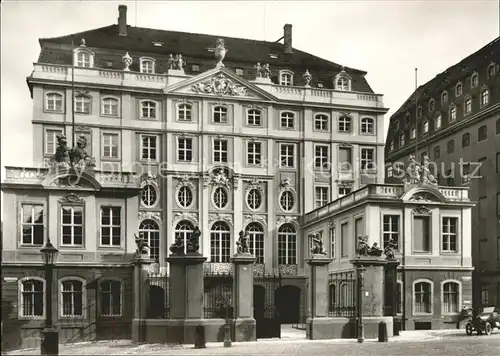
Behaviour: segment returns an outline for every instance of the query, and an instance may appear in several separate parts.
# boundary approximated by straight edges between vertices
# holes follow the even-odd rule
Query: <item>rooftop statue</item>
[[[432,173],[431,173],[429,168],[430,160],[427,154],[423,156],[423,161],[421,169],[422,169],[421,178],[421,182],[424,184],[435,185],[439,184],[435,178]]]
[[[215,56],[217,60],[216,68],[224,67],[224,65],[222,62],[224,59],[227,52],[227,48],[225,47],[225,43],[223,39],[219,39],[216,41]]]

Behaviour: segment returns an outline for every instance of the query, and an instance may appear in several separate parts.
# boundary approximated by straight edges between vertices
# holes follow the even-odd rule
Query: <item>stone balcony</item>
[[[136,72],[98,68],[73,68],[68,65],[61,65],[34,63],[34,69],[31,75],[32,80],[45,80],[70,82],[72,78],[72,73],[74,69],[74,82],[79,83],[85,83],[91,85],[97,85],[132,88],[151,90],[162,90],[171,85],[176,84],[185,79],[193,77],[177,71],[170,71],[164,74],[147,74]],[[277,85],[269,81],[255,80],[253,84],[283,101],[308,102],[322,104],[330,104],[371,108],[377,108],[384,112],[383,95],[369,93],[341,91],[329,89]]]
[[[33,185],[38,185],[42,186],[53,178],[70,174],[75,174],[85,179],[89,178],[96,181],[102,188],[139,188],[139,176],[132,172],[112,172],[96,170],[87,170],[79,172],[77,171],[73,172],[68,170],[63,170],[55,171],[48,168],[24,167],[19,167],[7,166],[5,169],[5,179],[2,183],[2,185],[12,184]]]
[[[304,223],[306,224],[321,217],[329,215],[347,207],[352,206],[362,200],[372,199],[385,200],[389,199],[396,200],[400,200],[405,193],[410,188],[403,185],[379,184],[370,184],[350,194],[329,203],[317,209],[312,211],[304,216]],[[468,196],[468,188],[458,187],[437,187],[438,192],[449,202],[462,203],[470,203],[470,200]]]

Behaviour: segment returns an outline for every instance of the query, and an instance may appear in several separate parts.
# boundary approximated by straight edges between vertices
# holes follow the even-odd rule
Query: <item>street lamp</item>
[[[357,269],[358,291],[358,328],[357,337],[358,335],[357,343],[364,343],[364,335],[363,312],[363,297],[364,275],[364,271],[366,270],[362,265],[358,265]]]
[[[52,314],[52,295],[53,273],[59,250],[53,246],[49,238],[45,246],[41,250],[44,266],[46,283],[45,294],[46,315],[44,328],[42,332],[41,349],[41,355],[58,355],[59,348],[58,347],[58,331],[53,327]]]

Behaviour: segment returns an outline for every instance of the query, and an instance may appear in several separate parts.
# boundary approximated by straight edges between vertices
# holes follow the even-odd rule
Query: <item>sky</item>
[[[386,123],[391,114],[399,108],[415,88],[415,68],[418,68],[418,83],[422,84],[499,36],[500,0],[431,0],[381,1],[373,0],[355,1],[185,1],[69,1],[3,0],[1,11],[1,154],[2,180],[4,176],[4,166],[32,166],[32,104],[26,78],[32,71],[40,50],[38,39],[61,36],[117,23],[119,3],[128,5],[128,23],[133,26],[236,37],[275,41],[282,37],[284,23],[293,24],[293,47],[346,66],[368,71],[367,79],[375,93],[384,94],[384,103],[390,110],[386,117]]]

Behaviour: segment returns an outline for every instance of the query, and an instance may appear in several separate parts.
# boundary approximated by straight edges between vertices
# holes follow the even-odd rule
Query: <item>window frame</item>
[[[462,285],[461,281],[454,279],[446,279],[442,281],[441,280],[440,287],[441,293],[440,297],[441,305],[441,315],[456,315],[460,313],[462,308]],[[455,312],[446,312],[444,311],[445,307],[445,297],[444,299],[445,294],[444,285],[451,283],[456,284],[458,285],[457,296],[457,307]]]
[[[126,224],[124,217],[124,207],[120,205],[104,204],[99,206],[99,242],[98,244],[99,248],[110,249],[115,249],[119,248],[119,249],[123,248],[124,242],[124,228]],[[120,208],[120,225],[113,224],[113,215],[111,215],[110,220],[110,225],[103,225],[102,221],[103,213],[103,208]],[[113,244],[113,236],[112,232],[114,228],[118,227],[119,226],[120,230],[120,244]],[[102,237],[103,239],[103,227],[106,227],[110,229],[110,244],[103,244]]]
[[[280,111],[280,129],[289,130],[296,130],[296,113],[295,113],[291,111]],[[286,120],[286,125],[283,125],[284,121],[282,120]],[[290,123],[292,124],[290,127]]]
[[[434,283],[432,280],[424,278],[420,278],[415,280],[412,282],[412,316],[427,315],[433,315],[434,307]],[[430,307],[429,305],[430,312],[418,312],[416,311],[417,307],[416,289],[416,285],[420,283],[426,283],[430,285],[430,298],[429,296]]]
[[[279,226],[277,233],[277,243],[278,247],[277,250],[278,254],[277,259],[278,265],[298,265],[298,260],[299,240],[297,231],[297,227],[290,223],[286,223]],[[283,249],[279,248],[281,247],[280,241],[282,244],[284,239],[285,248]],[[291,252],[295,249],[295,257]],[[281,251],[285,250],[284,257]],[[290,231],[284,231],[286,227]],[[296,241],[289,241],[293,238]],[[283,258],[286,263],[282,263]],[[296,263],[289,263],[294,262]],[[292,246],[295,245],[295,247]]]
[[[227,209],[230,204],[230,200],[231,198],[229,190],[225,188],[220,186],[215,186],[211,194],[211,198],[213,207],[218,210],[222,210]],[[223,198],[225,193],[225,199],[226,201],[222,205],[217,202],[219,201],[220,203],[222,196]],[[218,197],[217,198],[218,192],[222,192],[220,196]]]
[[[446,90],[441,93],[441,103],[442,105],[447,104],[448,104],[449,96],[448,98],[448,93]]]
[[[44,150],[44,156],[51,156],[55,155],[57,148],[57,137],[64,134],[64,130],[63,129],[49,128],[45,128],[44,131],[44,144],[43,142]],[[48,142],[49,144],[48,136],[49,132],[54,134],[53,139],[54,137],[53,144],[54,149],[52,153],[48,151]]]
[[[261,109],[253,108],[247,108],[246,111],[246,126],[253,127],[263,127],[263,112]],[[252,117],[253,123],[249,122]],[[258,119],[258,123],[255,123],[257,119]]]
[[[376,154],[376,148],[372,147],[366,147],[360,146],[359,149],[359,160],[360,164],[359,168],[360,172],[375,172],[376,170],[377,159]],[[366,161],[367,163],[370,162],[363,158],[363,152],[366,150],[370,150],[372,153],[372,157],[371,161],[374,167],[366,168],[366,165],[363,169],[363,162]]]
[[[65,101],[64,99],[65,95],[63,93],[56,91],[47,91],[46,93],[45,91],[44,110],[45,112],[56,113],[63,113],[65,112],[64,107],[65,109],[65,104],[64,106]],[[56,107],[57,99],[54,100],[54,109],[50,109],[49,106],[49,97],[50,95],[57,96],[59,96],[61,100],[61,106],[59,109]]]
[[[46,233],[47,217],[46,210],[47,206],[44,202],[30,201],[23,201],[19,203],[19,214],[20,218],[18,223],[19,225],[19,247],[42,247],[46,241],[47,231]],[[31,217],[34,217],[34,207],[38,206],[42,207],[43,220],[43,224],[28,223],[24,224],[24,206],[31,206]],[[32,227],[36,225],[42,225],[42,240],[41,244],[34,244],[34,227]],[[31,239],[32,243],[24,243],[24,232],[23,225],[31,225]]]
[[[245,197],[245,201],[247,206],[249,210],[254,211],[258,211],[262,206],[264,202],[264,196],[262,192],[262,191],[257,188],[251,188],[246,192]],[[257,193],[257,196],[258,194],[260,200],[257,206],[251,206],[256,203],[255,202],[256,199],[252,199],[254,200],[252,201],[251,197],[255,195],[252,193]]]
[[[450,107],[448,112],[449,114],[449,122],[455,122],[457,119],[457,109],[455,105],[454,105]]]
[[[219,125],[226,125],[230,123],[229,116],[229,109],[227,106],[223,105],[214,105],[211,110],[212,116],[212,124]],[[219,117],[221,121],[216,121],[216,115],[219,115]]]
[[[479,76],[477,72],[473,72],[471,76],[470,83],[471,88],[475,88],[475,87],[479,86]],[[474,84],[474,80],[475,78],[475,82]]]
[[[330,256],[331,259],[335,260],[337,256],[336,251],[336,246],[337,242],[336,235],[336,228],[335,224],[333,224],[329,226],[329,238]]]
[[[394,211],[384,211],[380,214],[382,215],[381,224],[381,247],[383,250],[386,246],[386,241],[385,237],[387,233],[391,239],[395,235],[397,235],[396,246],[397,247],[393,250],[398,252],[401,251],[401,246],[402,240],[401,242],[402,230],[402,217],[401,213],[398,213]],[[397,230],[395,231],[392,230],[393,223],[392,218],[397,217]],[[390,230],[385,230],[385,224],[386,226],[385,219],[387,216],[390,220]]]
[[[431,98],[428,103],[428,112],[430,113],[434,112],[435,108],[435,100],[432,98]]]
[[[279,145],[279,164],[280,169],[295,169],[296,167],[296,144],[294,143],[280,142]],[[290,156],[290,152],[287,151],[284,155],[283,152],[283,147],[292,148],[292,153]],[[289,161],[290,157],[292,161],[292,166],[288,165]],[[283,165],[283,164],[284,159],[285,161],[286,159],[287,165]]]
[[[490,95],[490,91],[488,87],[484,87],[483,85],[479,94],[480,102],[480,107],[483,107],[488,105],[489,103]],[[484,98],[486,98],[486,99],[484,102]],[[483,94],[486,93],[486,95]]]
[[[352,133],[352,129],[353,118],[347,115],[342,115],[338,117],[337,128],[337,132],[340,133]],[[340,128],[342,127],[343,129]]]
[[[261,223],[252,221],[245,227],[245,231],[249,232],[249,248],[250,252],[256,257],[256,264],[265,264],[265,231],[264,227]],[[259,236],[259,246],[256,246],[256,237]],[[256,253],[257,250],[260,253]],[[257,229],[252,229],[255,227]]]
[[[120,135],[118,132],[102,131],[101,132],[101,158],[103,161],[114,160],[120,160],[121,155],[120,144]],[[111,145],[109,145],[109,148],[110,156],[106,156],[105,153],[106,146],[105,137],[107,137],[110,136],[116,137],[116,148],[117,152],[116,156],[112,156],[113,150],[112,139],[111,141]]]
[[[158,162],[159,160],[159,136],[155,134],[152,134],[144,133],[139,135],[139,153],[140,161],[151,162]],[[151,152],[155,151],[154,152],[155,158],[144,158],[144,150],[147,150],[148,154],[148,156],[151,156]],[[150,139],[154,138],[154,148],[151,144],[151,140],[146,148],[144,140],[146,139]]]
[[[330,116],[326,113],[321,112],[319,113],[315,113],[313,121],[313,131],[320,132],[330,132]]]
[[[155,59],[151,57],[140,57],[139,60],[139,70],[141,74],[155,74]],[[145,64],[146,66],[147,64],[151,64],[151,68],[145,68]]]
[[[212,162],[215,163],[228,163],[229,159],[229,140],[224,138],[213,138],[212,141]],[[216,149],[216,143],[220,143],[219,148],[220,149]],[[216,154],[218,154],[220,159],[216,159]],[[224,143],[225,145],[225,150],[224,147]]]
[[[341,91],[351,91],[351,80],[347,75],[343,74],[338,74],[334,79],[334,90]]]
[[[460,243],[461,231],[460,226],[461,222],[459,216],[455,215],[443,214],[440,218],[440,250],[441,254],[449,255],[456,254],[460,254]],[[451,233],[450,231],[444,232],[445,226],[449,226],[451,225],[445,224],[445,219],[455,219],[455,233]],[[455,248],[454,250],[451,250],[449,246],[451,245],[451,239],[454,235],[455,242],[454,240]],[[445,240],[445,236],[449,237],[447,243],[448,245],[448,249],[444,249]]]
[[[194,162],[194,139],[191,137],[181,136],[177,136],[176,141],[176,162],[179,163],[190,163]],[[186,147],[181,148],[181,140],[186,143],[183,145]],[[189,154],[190,152],[190,159],[188,159]],[[190,147],[188,147],[188,143],[190,143]],[[181,157],[181,156],[185,157],[182,160]]]
[[[412,240],[412,244],[411,249],[412,253],[418,255],[431,255],[433,250],[432,231],[432,216],[429,214],[419,214],[413,213],[411,217],[412,221],[411,222],[412,230],[413,234],[411,236]],[[415,229],[415,218],[424,218],[428,219],[428,229],[429,249],[428,251],[424,250],[417,250],[415,247],[415,233],[414,235]]]
[[[376,123],[375,125],[376,120],[374,118],[368,117],[363,117],[361,118],[360,119],[360,134],[365,135],[375,135],[376,133]],[[371,129],[372,130],[366,129],[370,127],[371,124]],[[364,122],[368,120],[368,123]]]
[[[481,142],[487,140],[488,138],[488,130],[486,125],[480,125],[482,126],[478,127],[478,135],[477,142]]]
[[[99,281],[98,286],[98,296],[97,301],[99,305],[97,312],[98,312],[98,318],[102,319],[105,318],[117,318],[123,316],[123,311],[125,302],[124,287],[124,283],[122,279],[114,277],[106,277]],[[119,314],[103,314],[102,311],[102,289],[103,291],[102,284],[105,282],[120,282],[120,309]],[[111,304],[110,305],[110,311],[111,309]]]
[[[284,86],[293,86],[294,84],[294,74],[292,71],[288,70],[280,70],[278,74],[279,80],[279,85]]]
[[[159,263],[160,256],[162,255],[160,248],[161,234],[161,227],[159,223],[156,219],[150,218],[147,217],[139,221],[138,228],[138,232],[140,236],[146,240],[150,249],[150,258],[154,260],[157,263]],[[153,228],[144,228],[148,226],[153,226]],[[156,250],[157,252],[158,259],[156,259]],[[157,238],[153,235],[156,233],[157,234]],[[155,242],[152,241],[152,237],[154,238]],[[144,235],[147,234],[147,236]]]
[[[471,114],[473,110],[472,105],[472,98],[470,95],[466,95],[464,98],[464,109],[463,107],[464,112],[464,116],[467,115]]]
[[[439,113],[435,116],[434,123],[434,128],[436,131],[441,129],[442,127],[442,117],[441,113]]]
[[[75,48],[73,52],[73,62],[75,67],[80,68],[94,68],[94,53],[89,50],[85,48]],[[87,62],[86,60],[80,60],[79,56],[81,55],[88,56],[88,61],[88,65],[85,65]]]
[[[455,96],[456,98],[460,97],[463,93],[463,86],[462,81],[461,83],[460,81],[456,83],[455,88]]]
[[[331,149],[329,145],[323,144],[314,144],[314,169],[317,170],[326,171],[330,170],[331,166],[330,151]],[[325,154],[326,151],[326,156]]]
[[[222,221],[216,221],[211,224],[210,231],[210,262],[215,263],[229,263],[230,261],[232,250],[232,238],[231,227],[226,222]],[[218,246],[215,247],[218,251],[214,254],[214,240],[218,241]],[[216,225],[223,227],[226,229],[215,229]],[[223,253],[226,249],[227,254]]]
[[[119,117],[120,115],[120,99],[116,97],[112,96],[104,96],[102,97],[101,98],[101,116],[106,117]],[[107,100],[111,100],[115,102],[116,104],[116,114],[113,114],[111,109],[111,113],[106,113],[105,110],[105,101]]]
[[[462,135],[462,148],[469,147],[470,145],[470,133],[467,132]]]
[[[75,114],[84,115],[91,115],[92,113],[92,98],[90,95],[86,94],[77,94],[76,96],[75,94],[73,98],[74,102],[74,112]],[[82,105],[82,109],[80,112],[78,109],[78,105],[80,104]],[[85,105],[88,104],[88,110],[85,110]]]
[[[183,102],[176,104],[176,120],[180,122],[193,122],[193,112],[194,114],[193,105],[191,104]]]
[[[260,166],[262,165],[263,157],[263,143],[260,141],[256,141],[248,140],[246,143],[246,165],[249,166]],[[253,146],[252,150],[251,151],[250,146]],[[252,157],[251,161],[250,157]]]
[[[314,188],[314,194],[315,192],[314,199],[314,203],[315,209],[319,208],[329,203],[330,199],[329,200],[330,195],[329,193],[330,187],[326,185],[316,185]],[[318,198],[318,191],[323,191],[321,194],[321,198],[319,201]],[[318,205],[318,202],[323,202],[323,204]]]
[[[195,199],[195,195],[191,186],[184,184],[185,185],[180,185],[176,190],[176,202],[178,205],[180,207],[184,209],[188,209],[192,207],[194,203]],[[191,201],[188,203],[190,204],[184,205],[182,204],[180,199],[179,199],[181,192],[183,189],[184,188],[185,188],[190,192],[191,196]]]
[[[86,246],[85,239],[85,231],[86,233],[85,224],[85,216],[86,218],[85,204],[77,203],[65,203],[58,206],[60,212],[59,214],[60,224],[59,222],[60,231],[59,229],[60,237],[60,248],[82,248]],[[82,244],[75,244],[74,239],[75,241],[74,230],[77,226],[81,226],[82,232]],[[65,226],[69,226],[71,229],[71,237],[72,243],[68,244],[64,244],[64,235],[63,231]],[[72,212],[71,217],[72,222],[69,224],[63,224],[63,213],[65,208],[69,208]],[[79,225],[74,224],[74,211],[75,207],[81,209],[82,217],[82,223]]]
[[[139,118],[142,120],[158,120],[159,118],[159,104],[157,101],[149,99],[142,99],[140,100],[139,101]],[[145,117],[144,113],[144,109],[147,109],[147,113],[148,113]],[[146,108],[146,104],[148,104],[147,106]],[[152,104],[154,105],[149,105]]]
[[[160,198],[160,194],[158,186],[155,185],[157,184],[147,183],[149,184],[144,184],[141,188],[141,192],[139,197],[140,199],[140,206],[143,208],[149,209],[157,207],[159,204]],[[154,201],[152,204],[148,205],[145,203],[143,198],[144,196],[144,191],[148,188],[150,188],[150,190],[154,191],[155,197]]]
[[[67,276],[63,277],[58,280],[58,300],[59,310],[58,314],[60,319],[86,319],[87,303],[86,287],[87,283],[85,279],[80,277],[70,275],[72,276]],[[64,315],[64,303],[63,292],[64,294],[63,286],[63,282],[67,281],[77,281],[82,283],[82,315]]]
[[[18,320],[44,320],[46,317],[46,296],[45,298],[46,290],[46,280],[43,278],[35,276],[26,276],[18,279],[18,308],[17,306],[18,314]],[[23,282],[31,281],[29,280],[34,280],[38,281],[42,283],[42,315],[24,315],[24,306],[23,299],[24,287]]]
[[[295,194],[290,190],[284,190],[279,194],[278,199],[278,203],[281,210],[286,213],[293,212],[296,204]],[[290,205],[290,208],[288,209],[286,209],[283,207],[282,200],[286,192],[287,196],[291,197],[285,200],[288,202],[286,206]],[[292,202],[291,205],[289,204],[289,200],[291,199]]]

